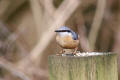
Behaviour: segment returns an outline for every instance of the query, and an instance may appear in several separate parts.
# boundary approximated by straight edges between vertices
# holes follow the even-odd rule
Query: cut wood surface
[[[117,58],[116,54],[108,53],[102,53],[102,56],[101,54],[99,55],[81,56],[77,57],[71,56],[57,56],[55,55],[49,56],[49,68],[50,80],[118,80],[117,65]]]

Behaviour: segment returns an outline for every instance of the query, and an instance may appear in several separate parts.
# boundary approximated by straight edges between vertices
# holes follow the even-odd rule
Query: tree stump
[[[99,53],[96,55],[92,55],[76,56],[67,56],[69,55],[63,56],[59,56],[53,55],[49,56],[48,62],[49,64],[49,75],[50,73],[49,78],[51,80],[118,80],[117,63],[117,58],[116,54],[110,53]],[[89,54],[93,53],[91,52],[89,53],[87,54]]]

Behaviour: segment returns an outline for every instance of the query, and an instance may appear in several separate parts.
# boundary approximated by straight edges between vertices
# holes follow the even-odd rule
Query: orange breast
[[[64,48],[68,49],[72,49],[76,48],[79,44],[79,40],[73,40],[71,36],[67,36],[63,37],[58,36],[57,35],[56,40],[61,47]]]

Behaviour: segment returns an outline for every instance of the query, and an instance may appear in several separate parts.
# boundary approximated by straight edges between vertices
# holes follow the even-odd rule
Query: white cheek
[[[67,36],[72,36],[72,34],[67,32],[61,32],[58,34],[62,37]]]

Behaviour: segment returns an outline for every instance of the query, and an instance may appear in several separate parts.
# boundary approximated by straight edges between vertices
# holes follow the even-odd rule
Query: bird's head
[[[78,40],[78,36],[77,33],[76,33],[72,30],[69,28],[65,26],[60,27],[59,29],[55,30],[56,33],[61,36],[65,36],[68,35],[74,37],[72,38],[76,40],[77,38]]]
[[[59,29],[55,30],[55,32],[60,33],[69,32],[73,31],[71,29],[65,26],[60,27]]]
[[[63,36],[69,35],[72,36],[71,30],[72,31],[71,29],[65,26],[62,26],[56,30],[55,31],[58,35]]]

